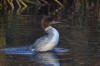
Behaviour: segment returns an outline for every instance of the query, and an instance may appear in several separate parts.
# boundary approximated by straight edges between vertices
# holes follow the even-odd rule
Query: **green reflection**
[[[2,10],[2,4],[0,2],[0,10]]]

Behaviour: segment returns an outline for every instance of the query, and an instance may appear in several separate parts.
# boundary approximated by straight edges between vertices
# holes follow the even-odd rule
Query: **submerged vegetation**
[[[2,8],[2,4],[0,2],[0,11]]]

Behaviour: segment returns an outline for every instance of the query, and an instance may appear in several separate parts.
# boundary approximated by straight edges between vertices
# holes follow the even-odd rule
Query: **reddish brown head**
[[[43,29],[47,28],[48,26],[49,28],[49,25],[61,23],[62,22],[56,21],[51,17],[45,17],[44,19],[43,17],[41,24]]]

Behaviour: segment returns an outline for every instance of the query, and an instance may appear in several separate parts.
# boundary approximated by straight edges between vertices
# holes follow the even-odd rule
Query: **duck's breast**
[[[54,27],[51,32],[51,33],[48,34],[48,40],[49,38],[48,44],[45,45],[43,49],[44,50],[48,49],[46,50],[52,50],[55,46],[56,48],[57,43],[58,45],[59,37],[59,33],[58,32]]]

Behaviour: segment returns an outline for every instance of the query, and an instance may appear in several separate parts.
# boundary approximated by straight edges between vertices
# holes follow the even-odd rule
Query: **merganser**
[[[49,25],[55,24],[62,23],[58,21],[54,21],[53,18],[49,17],[46,17],[42,19],[41,23],[42,27],[48,34],[42,37],[41,37],[34,42],[33,45],[29,46],[29,50],[34,51],[42,51],[40,52],[45,51],[50,51],[54,49],[57,45],[59,40],[59,33],[56,29]]]
[[[3,48],[0,49],[0,52],[4,52],[6,54],[34,54],[34,51],[38,51],[42,52],[49,51],[53,50],[55,52],[59,52],[57,53],[62,52],[69,52],[69,50],[68,49],[60,48],[54,48],[57,46],[59,39],[59,33],[56,29],[49,25],[55,24],[62,23],[58,21],[54,21],[52,18],[48,17],[45,17],[47,18],[43,18],[41,22],[42,27],[48,34],[42,37],[41,37],[34,42],[33,45],[26,47],[17,47]]]

